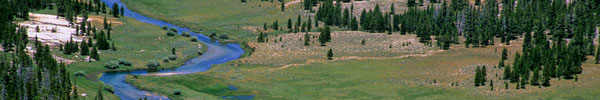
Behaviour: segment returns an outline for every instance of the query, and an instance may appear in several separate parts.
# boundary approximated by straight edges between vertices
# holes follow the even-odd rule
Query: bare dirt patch
[[[20,22],[19,24],[27,27],[27,32],[29,39],[33,39],[36,37],[43,43],[50,45],[54,45],[61,44],[67,42],[72,36],[74,41],[80,41],[83,39],[80,37],[74,36],[72,35],[76,33],[76,29],[63,17],[57,17],[56,15],[40,14],[31,13],[30,16],[31,20],[23,22]],[[76,19],[81,20],[81,17]],[[36,29],[39,28],[39,31]]]
[[[417,37],[413,35],[398,35],[400,34],[389,35],[382,33],[370,33],[354,31],[340,31],[336,32],[332,32],[332,41],[326,44],[328,46],[319,46],[318,38],[319,32],[310,32],[311,36],[310,46],[304,46],[304,33],[293,33],[276,36],[270,36],[268,43],[249,42],[249,46],[256,48],[252,55],[241,59],[240,61],[246,62],[248,64],[270,65],[279,67],[288,65],[289,66],[297,66],[293,64],[298,64],[316,62],[323,62],[326,58],[327,51],[331,48],[334,52],[334,59],[339,60],[349,60],[372,59],[390,59],[407,57],[407,55],[416,54],[425,54],[434,49],[434,47],[424,46],[423,44],[419,43]],[[365,41],[365,45],[360,45],[363,38]]]

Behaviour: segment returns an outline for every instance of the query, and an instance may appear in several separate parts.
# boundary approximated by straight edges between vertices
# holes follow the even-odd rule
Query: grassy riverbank
[[[121,0],[131,10],[146,16],[174,24],[181,27],[189,28],[194,32],[198,32],[209,35],[212,33],[219,35],[225,34],[229,36],[232,40],[240,43],[244,41],[249,41],[254,39],[258,34],[242,28],[249,26],[262,28],[262,27],[265,22],[270,26],[277,19],[280,27],[285,27],[288,18],[292,18],[294,22],[299,14],[304,14],[305,11],[301,10],[298,4],[287,7],[285,12],[281,12],[280,7],[280,3],[276,1],[273,3],[266,1],[250,0],[246,3],[242,3],[238,0],[178,0],[174,1],[156,0]],[[304,15],[303,18],[307,18]]]
[[[159,77],[146,76],[135,78],[128,77],[128,81],[139,87],[157,91],[162,94],[172,94],[172,90],[185,90],[183,95],[168,95],[173,98],[206,99],[189,94],[213,94],[193,88],[206,87],[216,84],[233,85],[243,90],[225,95],[251,94],[256,95],[256,99],[462,99],[495,99],[499,100],[512,99],[595,99],[594,94],[600,92],[596,86],[598,79],[593,77],[599,77],[598,66],[589,61],[583,65],[585,72],[579,76],[578,82],[571,80],[565,80],[551,79],[551,87],[540,87],[527,85],[527,89],[514,89],[515,84],[510,84],[506,90],[502,81],[498,79],[502,76],[502,69],[491,67],[498,62],[501,55],[500,51],[503,47],[507,47],[511,53],[509,58],[513,57],[515,52],[520,50],[520,45],[511,46],[497,46],[485,48],[464,48],[454,45],[452,50],[440,52],[429,56],[378,60],[343,60],[288,67],[274,70],[270,66],[248,65],[235,61],[225,64],[215,66],[208,72],[186,75]],[[494,79],[494,91],[490,91],[490,86],[474,87],[472,77],[476,65],[488,65],[488,79]],[[203,83],[201,85],[195,84],[199,82]],[[201,79],[209,79],[208,82]],[[157,86],[158,82],[162,85]]]

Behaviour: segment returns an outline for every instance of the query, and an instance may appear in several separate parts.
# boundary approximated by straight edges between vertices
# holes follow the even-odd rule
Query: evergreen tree
[[[511,78],[511,70],[510,66],[508,66],[504,68],[504,72],[503,75],[504,73],[503,78],[504,79],[506,80]]]
[[[310,32],[312,28],[312,20],[310,16],[307,21],[307,31]]]
[[[325,28],[321,30],[321,32],[319,36],[319,41],[321,44],[321,46],[325,46],[325,42],[326,43],[331,41],[331,37],[330,33],[331,33],[329,26],[326,26]]]
[[[82,42],[80,46],[81,49],[80,54],[81,55],[89,55],[89,50],[88,45],[85,40],[82,40]]]
[[[261,32],[258,37],[257,42],[262,43],[264,43],[266,39],[265,40],[266,37],[264,33],[262,32]]]
[[[416,7],[417,5],[416,0],[408,0],[407,2],[407,6],[410,7]]]
[[[100,60],[100,59],[97,49],[96,45],[95,44],[92,48],[92,50],[90,56],[91,59],[95,59],[96,61]]]
[[[333,53],[332,49],[329,49],[329,50],[327,54],[327,60],[333,60],[332,57],[333,57]]]
[[[281,11],[284,12],[285,10],[285,0],[280,0],[281,2]]]
[[[304,45],[306,46],[310,45],[310,34],[306,33],[305,32],[304,39]]]
[[[289,19],[288,20],[287,26],[288,32],[292,32],[292,22],[291,18]]]
[[[493,81],[494,80],[490,80],[489,83],[490,89],[491,87],[490,91],[493,91],[494,90]]]
[[[119,18],[120,16],[119,17],[120,13],[119,10],[120,12],[119,5],[117,3],[113,3],[111,13],[112,11],[113,17]]]
[[[477,66],[475,70],[474,80],[474,84],[476,87],[480,86],[480,82],[481,80],[480,79],[482,78],[480,78],[482,74],[481,75],[481,70],[479,66]]]
[[[125,7],[121,6],[120,11],[120,15],[123,16],[124,16],[124,8]]]
[[[172,48],[171,51],[172,55],[178,55],[176,53],[176,49],[174,48]]]

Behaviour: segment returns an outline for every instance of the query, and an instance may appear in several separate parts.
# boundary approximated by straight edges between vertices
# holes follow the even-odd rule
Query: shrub
[[[153,69],[158,69],[156,68],[160,67],[160,63],[158,61],[154,60],[150,60],[149,62],[148,60],[147,66],[148,68]]]
[[[174,90],[174,95],[181,95],[181,91],[179,90]]]
[[[178,31],[176,28],[172,27],[168,30],[175,32],[179,32]]]
[[[110,85],[105,84],[101,87],[103,87],[103,89],[111,93],[114,93],[114,90],[112,86]]]
[[[167,33],[168,36],[174,36],[176,33],[177,32],[169,31]]]
[[[225,34],[223,34],[218,37],[221,39],[229,39],[227,35]]]
[[[164,30],[167,30],[169,28],[167,27],[169,26],[166,25],[162,26],[163,31]]]
[[[176,57],[178,56],[174,55],[170,54],[172,55],[167,56],[169,60],[176,60],[178,58]]]
[[[163,62],[168,63],[170,61],[169,57],[164,57],[162,58]]]
[[[78,71],[73,74],[76,76],[85,76],[87,74],[83,71]]]
[[[193,42],[197,42],[198,40],[198,38],[196,37],[192,37],[191,40]]]
[[[189,32],[182,32],[182,34],[181,35],[186,37],[190,37],[191,36]]]
[[[203,52],[200,50],[199,50],[196,52],[200,55],[203,55]]]
[[[125,59],[122,58],[118,60],[118,64],[127,66],[131,66],[133,64],[131,62]]]
[[[109,61],[111,62],[106,62],[104,65],[105,68],[110,69],[115,69],[119,68],[119,66],[118,62],[114,61]]]

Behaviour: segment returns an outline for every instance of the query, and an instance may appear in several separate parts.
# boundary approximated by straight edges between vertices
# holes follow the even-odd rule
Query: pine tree
[[[329,49],[328,53],[327,51],[327,60],[333,60],[332,57],[333,57],[333,53],[332,49]]]
[[[416,7],[417,5],[416,0],[408,0],[407,2],[407,6],[410,7]]]
[[[88,44],[87,45],[86,40],[82,40],[82,42],[80,46],[81,49],[80,54],[81,55],[89,55],[89,51]]]
[[[171,50],[172,55],[176,55],[176,50],[177,49],[173,48]]]
[[[120,12],[119,5],[116,3],[115,2],[112,6],[112,10],[111,11],[113,15],[113,17],[119,18],[120,16],[119,17],[120,13],[119,10]]]
[[[509,87],[507,82],[505,80],[504,83],[505,89],[509,90],[507,89],[510,89],[507,87]]]
[[[267,30],[268,29],[266,21],[263,26],[263,30]]]
[[[92,48],[92,53],[91,51],[90,57],[91,59],[95,59],[96,61],[100,60],[100,59],[97,49],[96,45],[95,44]]]
[[[479,66],[477,66],[475,70],[474,80],[474,84],[476,87],[480,86],[480,82],[481,80],[480,79],[482,78],[480,78],[482,74],[481,75],[481,70]]]
[[[310,45],[310,34],[306,33],[305,32],[304,39],[304,45],[306,46]]]
[[[331,41],[330,30],[329,26],[327,26],[322,30],[321,31],[321,32],[319,36],[319,41],[321,44],[321,46],[325,46],[325,42],[326,43]]]
[[[125,7],[121,6],[120,11],[120,15],[123,16],[124,16],[124,8]]]
[[[312,20],[310,16],[307,21],[307,31],[310,32],[312,28]]]
[[[285,10],[285,0],[280,0],[281,2],[281,11],[284,12]]]
[[[539,72],[540,69],[538,65],[535,69],[534,71],[533,69],[533,75],[531,79],[530,80],[530,84],[534,86],[535,86],[539,85],[540,77],[540,70]]]
[[[292,22],[291,18],[289,19],[288,20],[287,26],[288,32],[292,32]]]
[[[490,89],[491,87],[490,91],[493,91],[494,90],[493,81],[494,80],[490,80],[489,83]]]
[[[264,33],[262,32],[261,32],[258,37],[257,42],[262,43],[266,42],[265,41],[265,37],[266,38]]]
[[[507,49],[505,48],[503,48],[502,53],[502,60],[504,60],[508,59]]]
[[[511,78],[512,77],[511,74],[511,67],[509,66],[505,67],[504,68],[504,74],[503,72],[504,76],[503,74],[503,79],[507,80]]]

